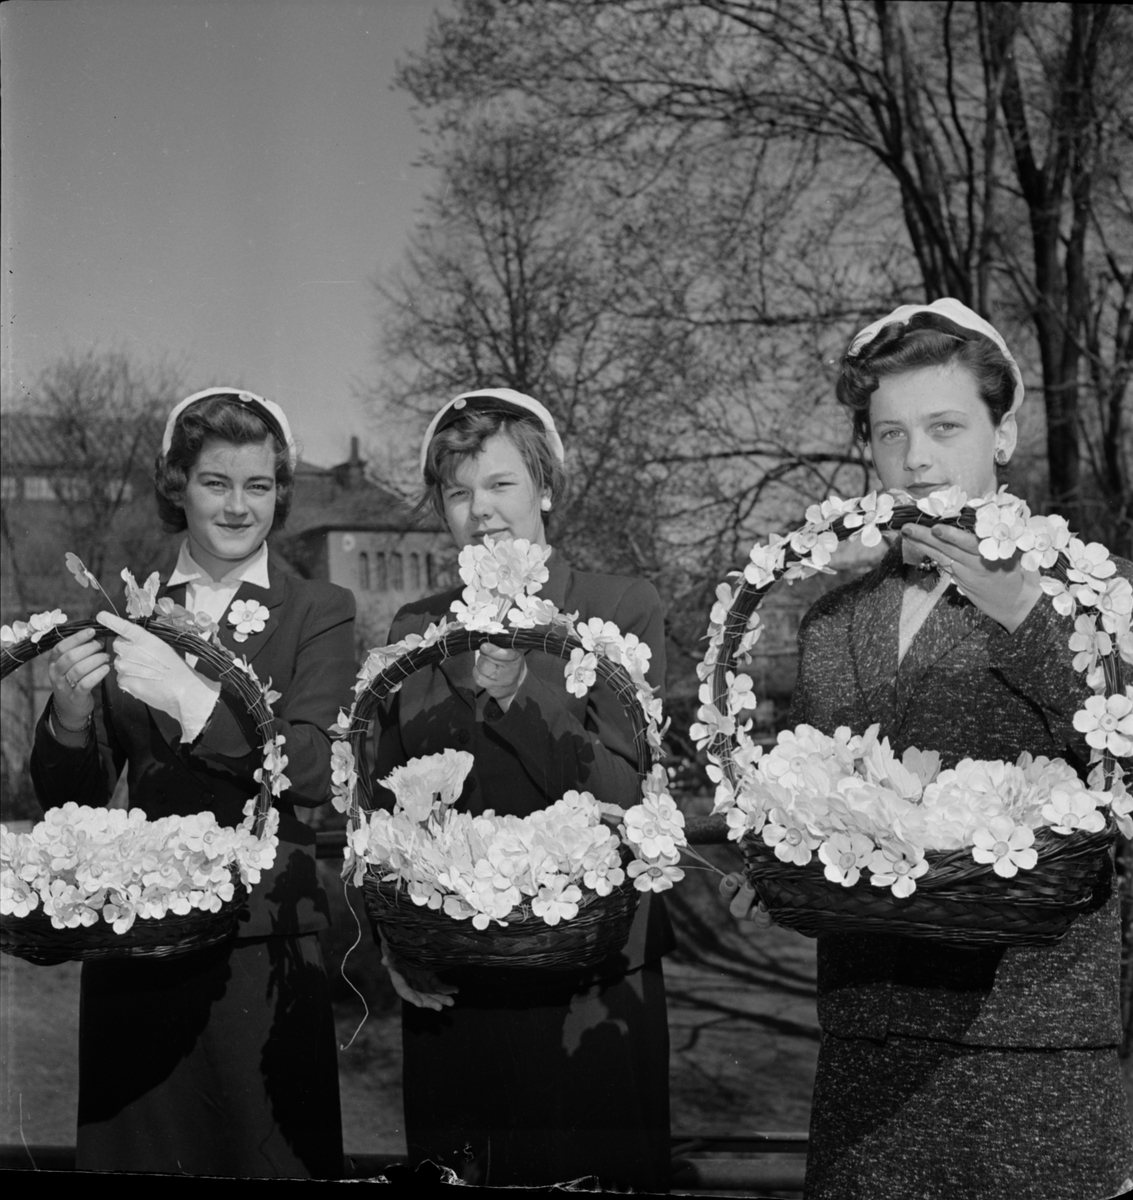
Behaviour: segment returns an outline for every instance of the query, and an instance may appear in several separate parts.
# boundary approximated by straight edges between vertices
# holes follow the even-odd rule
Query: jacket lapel
[[[881,736],[889,735],[895,727],[897,715],[897,661],[900,615],[904,584],[899,548],[895,554],[891,551],[865,581],[865,589],[855,606],[851,622],[850,645],[863,703],[863,712],[870,714],[870,722],[879,721]]]

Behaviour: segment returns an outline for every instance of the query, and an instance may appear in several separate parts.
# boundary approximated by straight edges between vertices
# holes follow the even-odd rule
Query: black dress
[[[234,598],[258,600],[270,610],[264,629],[235,644],[231,626],[221,621],[221,639],[278,690],[276,732],[285,736],[290,787],[278,801],[280,843],[275,864],[251,892],[234,941],[172,959],[107,960],[85,963],[81,981],[78,1169],[246,1177],[336,1177],[342,1174],[342,1143],[333,1013],[317,932],[328,926],[329,906],[316,878],[313,830],[297,818],[295,806],[321,804],[329,795],[329,726],[348,699],[354,674],[353,598],[344,588],[282,576],[269,560],[269,589],[244,582]],[[212,811],[222,826],[239,824],[244,803],[258,789],[252,774],[262,763],[261,734],[223,693],[203,733],[190,747],[181,743],[177,723],[121,691],[112,672],[102,687],[96,718],[99,740],[74,750],[58,743],[40,719],[31,770],[41,804],[106,803],[112,773],[128,765],[130,805],[151,817]],[[183,589],[172,589],[173,599],[183,603]]]
[[[605,1185],[666,1192],[669,1176],[668,1032],[660,958],[674,944],[663,906],[655,897],[641,903],[628,945],[588,974],[460,968],[442,976],[460,987],[453,1006],[440,1012],[403,1005],[404,1088],[407,1139],[411,1164],[428,1160],[452,1169],[465,1181],[498,1186],[536,1186],[595,1176]],[[411,758],[451,747],[472,751],[476,761],[460,802],[469,811],[524,815],[549,805],[569,789],[591,790],[599,799],[631,806],[640,794],[631,728],[617,701],[598,687],[581,701],[566,692],[562,661],[532,653],[527,656],[528,679],[506,713],[473,688],[471,653],[410,676],[382,714],[376,779]],[[553,554],[542,594],[564,610],[614,621],[624,633],[634,632],[652,648],[651,683],[663,679],[663,621],[657,592],[643,581],[575,572]],[[391,643],[441,617],[459,591],[408,605],[394,620]]]

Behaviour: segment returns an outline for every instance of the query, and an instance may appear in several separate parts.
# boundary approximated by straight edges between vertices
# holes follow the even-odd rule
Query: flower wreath
[[[928,852],[968,850],[971,859],[1005,880],[1037,866],[1036,834],[1041,834],[1043,850],[1068,835],[1104,835],[1108,817],[1126,837],[1133,837],[1133,803],[1120,759],[1133,755],[1133,687],[1122,687],[1116,657],[1133,664],[1133,585],[1118,573],[1104,546],[1073,537],[1063,517],[1032,515],[1025,502],[1005,492],[971,501],[956,486],[912,502],[884,492],[844,501],[835,497],[808,508],[804,527],[753,547],[746,566],[718,586],[710,619],[707,653],[698,668],[701,707],[690,733],[705,751],[716,790],[714,813],[725,814],[731,840],[759,837],[780,862],[806,867],[816,855],[828,883],[852,889],[867,873],[871,885],[906,899],[934,868]],[[1058,612],[1074,619],[1073,665],[1094,693],[1072,719],[1090,746],[1092,768],[1085,786],[1066,762],[1022,755],[1015,764],[965,759],[943,772],[936,752],[910,748],[898,759],[875,725],[859,736],[842,727],[831,737],[805,725],[783,732],[767,754],[753,741],[746,711],[756,706],[750,678],[735,669],[749,662],[762,630],[756,606],[777,579],[795,580],[825,571],[840,539],[878,545],[882,529],[945,521],[975,532],[984,559],[1007,559],[1019,552],[1024,569],[1044,572],[1040,586]]]
[[[242,698],[266,735],[262,766],[254,773],[261,792],[244,805],[244,820],[237,828],[222,828],[210,812],[148,820],[143,809],[117,810],[68,803],[53,809],[28,833],[14,833],[0,825],[0,915],[24,918],[41,909],[55,929],[95,925],[101,917],[118,935],[129,931],[137,918],[159,919],[196,910],[215,913],[233,900],[237,883],[247,888],[259,883],[262,872],[273,865],[277,851],[279,814],[270,802],[288,787],[283,737],[273,733],[271,705],[280,696],[259,681],[250,664],[221,645],[214,622],[158,596],[159,576],[154,572],[142,586],[124,569],[128,617],[169,643],[207,660]],[[76,631],[96,625],[91,620],[72,622],[58,608],[0,628],[0,678]],[[104,592],[94,575],[70,552],[66,564],[81,585]]]
[[[357,678],[354,705],[332,726],[332,804],[349,816],[343,876],[360,887],[368,864],[388,880],[401,880],[414,904],[441,909],[456,920],[471,919],[479,929],[517,919],[526,905],[549,926],[573,918],[588,891],[603,897],[630,878],[638,891],[663,891],[684,876],[677,864],[684,844],[683,817],[669,794],[666,772],[658,761],[662,750],[661,703],[646,679],[651,649],[632,633],[622,634],[615,624],[596,617],[584,622],[536,594],[548,577],[546,550],[523,539],[492,541],[463,548],[458,563],[465,589],[451,607],[455,620],[444,619],[393,644],[371,650]],[[569,653],[563,683],[571,694],[583,698],[600,677],[621,687],[624,701],[627,682],[643,720],[643,737],[652,769],[643,769],[642,802],[625,811],[585,793],[570,792],[547,809],[523,818],[499,817],[490,810],[476,818],[450,810],[474,761],[465,751],[413,760],[383,781],[399,797],[393,813],[366,811],[359,801],[359,775],[353,740],[365,737],[376,694],[389,695],[434,652],[454,653],[450,640],[462,632],[473,636],[460,650],[492,639],[527,648],[552,648],[542,638],[552,633]],[[620,842],[600,819],[619,817]],[[623,871],[617,848],[622,844],[634,855]],[[368,796],[369,780],[360,781]]]

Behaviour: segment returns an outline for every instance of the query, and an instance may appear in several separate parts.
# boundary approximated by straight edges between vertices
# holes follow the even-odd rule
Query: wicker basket
[[[212,946],[234,935],[247,892],[233,868],[234,896],[216,912],[195,909],[183,916],[171,913],[161,918],[137,918],[127,932],[119,934],[103,919],[90,926],[56,929],[40,907],[22,918],[11,914],[0,915],[0,951],[41,965],[114,958],[168,958]],[[195,634],[177,629],[151,617],[135,622],[175,649],[195,655],[215,669],[223,688],[239,696],[266,737],[274,726],[271,712],[261,688],[235,664],[231,655]],[[23,641],[0,652],[0,679],[4,677],[74,633],[91,627],[107,634],[106,628],[92,618],[55,626],[36,643]],[[257,799],[255,829],[260,834],[271,806],[270,784],[265,771]]]
[[[379,870],[368,864],[363,883],[364,900],[375,940],[386,944],[397,958],[411,966],[435,970],[458,966],[499,967],[572,971],[593,965],[625,946],[640,894],[628,878],[604,898],[587,891],[575,917],[550,927],[525,904],[512,913],[505,927],[492,922],[483,930],[412,902],[401,884],[381,881]],[[372,717],[381,701],[399,684],[417,671],[478,647],[486,642],[526,651],[535,650],[567,661],[582,642],[555,626],[493,633],[453,628],[434,644],[414,649],[392,663],[372,680],[355,704],[348,735],[358,764],[365,763],[364,748]],[[636,687],[623,667],[599,656],[597,663],[597,682],[612,688],[633,724],[639,774],[646,775],[651,762],[645,716],[637,699]],[[360,768],[354,803],[363,813],[373,811],[372,786],[367,772]]]
[[[1059,835],[1047,829],[1037,830],[1034,847],[1040,856],[1036,867],[1006,880],[994,874],[991,865],[976,864],[968,850],[926,853],[930,868],[910,897],[895,897],[888,888],[873,887],[864,876],[851,888],[829,882],[817,859],[802,867],[780,861],[762,840],[749,834],[741,844],[748,877],[776,922],[812,937],[820,933],[883,933],[978,945],[1048,944],[1062,938],[1077,917],[1109,897],[1112,846],[1116,830],[1111,818],[1102,832]],[[723,643],[711,677],[714,704],[727,694],[727,672],[739,669],[734,656],[751,616],[775,582],[801,556],[788,545],[783,566],[772,582],[759,586],[742,581],[725,620]],[[967,509],[957,517],[933,517],[910,504],[895,507],[888,528],[895,530],[907,524],[946,524],[969,530],[975,527],[975,513]],[[719,756],[731,784],[739,778],[731,758],[732,739],[721,736],[709,748]],[[1112,654],[1102,661],[1107,695],[1121,690],[1119,666]],[[855,532],[838,519],[830,526],[841,542]],[[1061,554],[1052,573],[1065,583],[1067,563]],[[1117,765],[1108,751],[1103,761],[1111,781]]]

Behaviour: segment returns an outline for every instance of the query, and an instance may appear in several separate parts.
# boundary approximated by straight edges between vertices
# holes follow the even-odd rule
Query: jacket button
[[[457,730],[456,739],[460,745],[467,745],[470,740],[470,735],[468,731],[464,729]]]

